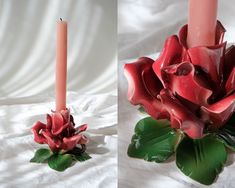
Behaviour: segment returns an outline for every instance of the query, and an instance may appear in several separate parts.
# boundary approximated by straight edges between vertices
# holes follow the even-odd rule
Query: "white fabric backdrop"
[[[187,22],[187,10],[188,0],[122,0],[118,0],[118,37],[119,49],[118,58],[121,60],[131,58],[135,58],[141,56],[158,52],[162,49],[165,39],[170,35],[178,33],[179,28]],[[218,18],[223,24],[227,31],[225,38],[228,42],[235,42],[235,28],[234,15],[235,9],[234,2],[231,0],[222,1],[224,0],[219,0],[219,7]]]
[[[147,56],[156,59],[158,55],[157,51],[161,51],[164,42],[167,37],[178,32],[180,27],[187,22],[187,0],[119,0],[118,19],[119,24],[118,28],[119,44],[119,82],[118,91],[119,97],[118,106],[119,104],[118,113],[119,114],[118,121],[118,133],[119,137],[118,152],[118,179],[119,188],[150,188],[154,187],[161,188],[171,187],[178,188],[186,188],[190,187],[195,188],[207,187],[200,184],[183,175],[177,168],[175,164],[175,158],[173,157],[166,163],[160,164],[152,163],[141,160],[130,158],[126,154],[129,143],[134,132],[135,124],[144,116],[137,112],[137,107],[132,106],[127,99],[127,82],[123,74],[123,64],[135,61],[138,57]],[[227,30],[225,40],[231,43],[235,41],[235,26],[234,17],[235,7],[233,1],[221,1],[219,3],[219,18]],[[230,153],[226,166],[215,183],[209,187],[218,188],[234,188],[235,177],[234,173],[235,167],[235,155]]]
[[[102,187],[106,188],[116,187],[117,167],[116,155],[117,135],[116,127],[117,121],[117,99],[116,88],[117,76],[116,72],[117,14],[117,4],[116,0],[28,0],[0,0],[0,144],[0,187],[46,187],[67,188],[78,187],[87,188]],[[54,108],[54,85],[56,22],[61,18],[68,21],[68,36],[69,40],[68,59],[68,106],[71,110],[76,124],[89,123],[87,134],[91,141],[88,146],[88,153],[93,157],[89,161],[78,163],[61,173],[52,170],[45,164],[40,165],[28,163],[36,149],[43,146],[35,143],[30,129],[37,120],[45,121],[45,114]]]
[[[69,40],[68,55],[68,90],[75,91],[82,94],[87,93],[102,93],[112,91],[116,89],[116,35],[117,31],[116,14],[116,0],[71,0],[67,1],[59,0],[38,0],[34,1],[26,0],[21,0],[17,1],[11,0],[0,0],[0,63],[1,67],[0,72],[0,97],[28,96],[48,92],[54,91],[54,77],[56,34],[56,22],[61,18],[68,21],[68,36]]]

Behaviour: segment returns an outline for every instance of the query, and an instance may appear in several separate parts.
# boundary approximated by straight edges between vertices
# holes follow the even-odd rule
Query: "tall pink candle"
[[[199,46],[205,46],[214,45],[215,43],[216,26],[217,20],[217,16],[218,0],[189,0],[189,10],[188,27],[187,44],[189,48]]]
[[[67,71],[67,22],[60,20],[62,21],[58,21],[57,26],[57,36],[56,55],[56,111],[58,111],[66,109],[66,91]]]

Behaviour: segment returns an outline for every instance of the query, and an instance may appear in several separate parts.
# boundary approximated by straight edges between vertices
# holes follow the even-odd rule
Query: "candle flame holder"
[[[202,184],[209,185],[213,183],[218,175],[221,171],[227,159],[227,149],[235,151],[235,47],[233,46],[226,48],[226,42],[223,41],[225,30],[221,23],[218,20],[216,31],[216,44],[213,46],[203,46],[188,48],[186,43],[187,33],[187,25],[183,26],[180,31],[178,36],[174,35],[169,37],[166,41],[162,52],[156,61],[146,57],[139,58],[136,62],[125,65],[124,72],[129,84],[128,93],[128,99],[132,105],[140,105],[142,110],[150,116],[139,121],[135,128],[135,133],[129,146],[128,151],[129,156],[159,163],[165,161],[175,153],[177,167],[186,175]]]
[[[34,139],[36,143],[43,144],[48,144],[50,149],[45,148],[37,150],[34,157],[31,160],[31,162],[41,163],[44,162],[48,162],[48,166],[55,170],[59,171],[63,171],[71,165],[73,161],[83,161],[88,159],[91,157],[85,152],[86,148],[86,144],[88,143],[88,138],[82,134],[87,128],[87,124],[76,127],[74,121],[73,117],[70,113],[70,109],[66,109],[59,112],[52,111],[51,115],[47,114],[47,123],[45,124],[39,121],[32,127],[32,131],[34,135]]]

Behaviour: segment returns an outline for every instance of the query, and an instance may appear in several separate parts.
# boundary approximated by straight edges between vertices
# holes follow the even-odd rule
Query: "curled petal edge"
[[[169,66],[163,69],[162,72],[163,79],[166,84],[165,84],[167,89],[168,88],[172,91],[174,95],[178,95],[187,100],[201,106],[202,105],[207,106],[208,104],[208,100],[212,94],[212,91],[205,87],[203,83],[199,80],[195,73],[195,69],[193,65],[191,63],[187,62],[182,62],[182,63]],[[186,83],[191,83],[189,84],[184,84]]]
[[[145,57],[138,59],[137,62],[126,64],[125,63],[124,72],[128,82],[128,100],[134,105],[139,105],[143,106],[146,112],[153,117],[157,119],[161,117],[165,117],[164,112],[162,112],[162,106],[160,102],[157,98],[157,96],[162,88],[162,85],[159,79],[157,78],[152,69],[152,65],[154,61],[152,59]]]
[[[33,126],[31,130],[34,135],[34,138],[35,142],[42,144],[43,144],[47,143],[46,139],[41,132],[41,130],[46,128],[46,125],[39,121],[37,122],[36,122],[34,126]]]
[[[229,119],[235,111],[235,93],[232,94],[215,103],[207,107],[202,106],[201,109],[202,119],[203,117],[204,121],[208,121],[212,123],[219,128],[225,124]]]

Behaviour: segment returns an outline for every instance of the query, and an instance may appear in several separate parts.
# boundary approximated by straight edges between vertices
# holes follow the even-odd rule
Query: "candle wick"
[[[62,18],[59,19],[62,21]]]

